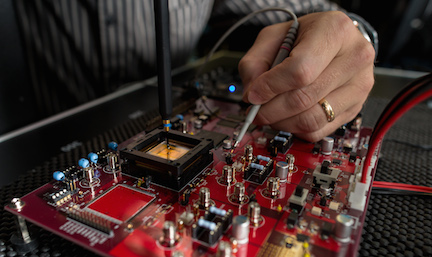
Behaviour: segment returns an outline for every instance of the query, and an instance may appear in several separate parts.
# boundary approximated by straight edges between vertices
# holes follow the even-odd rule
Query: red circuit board
[[[94,180],[90,183],[82,183],[84,179],[79,181],[75,190],[56,202],[48,199],[47,194],[61,190],[63,182],[53,181],[20,198],[26,204],[19,210],[6,206],[7,210],[31,222],[101,255],[108,256],[180,256],[213,256],[217,254],[219,242],[224,241],[229,242],[235,256],[356,256],[367,206],[363,206],[362,210],[352,209],[349,197],[357,180],[354,175],[360,168],[360,156],[354,161],[350,161],[350,154],[344,151],[341,142],[349,142],[354,148],[367,143],[372,129],[347,130],[344,136],[338,138],[330,155],[312,152],[316,145],[294,138],[292,145],[287,152],[272,157],[268,148],[270,141],[274,136],[268,128],[258,128],[247,134],[232,154],[233,165],[241,165],[245,145],[253,146],[253,155],[269,157],[273,160],[273,170],[261,184],[245,180],[242,168],[236,170],[235,181],[244,183],[247,202],[243,204],[234,203],[230,197],[234,191],[234,186],[221,184],[222,170],[226,164],[226,156],[231,151],[219,146],[213,150],[213,162],[195,177],[188,186],[178,191],[152,183],[146,188],[143,179],[127,175],[125,170],[110,171],[106,165],[94,165]],[[241,215],[247,216],[249,201],[254,200],[261,206],[260,223],[250,227],[248,243],[243,244],[233,244],[233,230],[231,224],[216,243],[210,245],[193,238],[192,227],[205,213],[204,209],[194,209],[194,204],[199,202],[199,192],[202,187],[210,188],[210,197],[217,209],[232,210],[234,217]],[[235,104],[207,100],[207,108],[219,108],[218,117],[211,117],[201,129],[226,134],[229,140],[239,128],[222,125],[220,117],[241,113],[240,107]],[[327,197],[324,205],[320,201],[322,197],[313,187],[314,179],[313,172],[325,159],[331,162],[330,168],[340,171],[331,196]],[[272,198],[265,194],[268,178],[276,176],[274,167],[277,162],[284,162],[288,153],[295,157],[294,169],[288,176],[287,181],[279,183],[277,197]],[[288,228],[287,219],[294,210],[290,206],[290,198],[298,185],[309,190],[303,210],[299,214],[297,224],[292,228]],[[190,222],[177,227],[178,239],[173,247],[167,247],[162,244],[164,221],[173,221],[176,225],[183,216],[193,215]],[[339,214],[349,215],[354,221],[347,241],[340,241],[332,234]],[[322,237],[322,228],[325,223],[330,224],[332,228],[328,237]],[[144,137],[146,133],[142,133],[119,145],[119,149],[133,141]],[[191,113],[186,113],[183,119],[191,124],[198,117]],[[182,205],[179,201],[188,189],[190,193],[188,204]],[[198,129],[189,129],[189,132],[199,135]]]

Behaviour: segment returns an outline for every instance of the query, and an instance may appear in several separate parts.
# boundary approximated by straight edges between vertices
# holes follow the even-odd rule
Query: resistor
[[[284,136],[288,136],[288,137],[292,135],[290,132],[280,131],[279,134]]]
[[[275,135],[274,140],[279,141],[281,141],[285,143],[287,140],[287,139],[283,137],[276,136]]]
[[[257,159],[260,160],[268,162],[271,160],[270,158],[265,156],[259,155],[257,155]]]
[[[251,168],[259,169],[260,170],[264,170],[264,166],[259,164],[253,163],[250,164]]]
[[[216,229],[216,223],[202,219],[199,219],[198,221],[198,225],[201,227],[206,228],[213,231],[214,230]]]
[[[211,213],[221,216],[225,216],[226,214],[226,210],[221,209],[213,206],[212,205],[209,209],[210,213]]]

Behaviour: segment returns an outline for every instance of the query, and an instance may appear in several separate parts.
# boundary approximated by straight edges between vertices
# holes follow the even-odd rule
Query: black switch
[[[325,159],[322,163],[321,169],[321,173],[324,174],[329,174],[329,171],[330,161],[326,160]]]
[[[289,216],[288,215],[287,224],[288,229],[293,229],[296,225],[298,220],[298,216],[299,216],[297,212],[291,212]]]
[[[303,195],[303,187],[299,186],[297,186],[295,190],[294,195],[300,197]]]

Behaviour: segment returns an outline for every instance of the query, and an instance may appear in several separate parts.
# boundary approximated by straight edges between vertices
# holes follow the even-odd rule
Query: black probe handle
[[[169,17],[168,0],[154,0],[155,23],[156,33],[157,68],[158,80],[159,109],[159,111],[163,120],[170,120],[172,113],[172,89],[171,66],[170,37]]]

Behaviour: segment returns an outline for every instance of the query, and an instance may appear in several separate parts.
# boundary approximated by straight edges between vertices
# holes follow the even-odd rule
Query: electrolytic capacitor
[[[225,241],[221,241],[219,244],[218,249],[216,255],[216,257],[232,257],[232,250],[231,245],[230,243]]]
[[[237,216],[233,218],[232,229],[232,233],[235,239],[237,240],[238,244],[244,244],[248,242],[249,240],[249,227],[250,223],[248,217],[240,215]]]
[[[202,187],[199,192],[199,201],[200,207],[204,209],[208,209],[211,203],[210,195],[210,191],[209,188],[205,187]]]
[[[260,222],[261,217],[260,212],[260,206],[257,202],[253,201],[255,202],[251,202],[248,207],[248,214],[250,221],[250,223],[254,226],[258,226]]]
[[[228,150],[229,149],[233,148],[232,147],[232,141],[228,139],[227,139],[223,141],[223,148]]]
[[[345,243],[350,241],[351,237],[352,230],[354,226],[354,220],[351,216],[344,214],[338,214],[336,218],[335,230],[334,233],[336,240],[340,241]]]
[[[324,184],[320,186],[320,194],[323,196],[329,196],[331,194],[332,190],[331,186],[330,188],[329,185]]]
[[[280,161],[276,163],[276,170],[275,174],[280,180],[280,182],[286,182],[289,170],[289,166],[287,162],[284,162]]]
[[[203,123],[202,120],[198,119],[197,118],[194,122],[194,128],[197,129],[201,129],[203,127]]]
[[[163,227],[162,232],[163,230],[163,235],[160,240],[160,243],[165,246],[170,247],[174,246],[178,238],[176,231],[176,227],[173,221],[165,221]]]
[[[253,158],[253,149],[252,145],[246,145],[244,149],[244,153],[246,158],[250,163]]]
[[[289,172],[292,172],[294,169],[295,156],[291,154],[287,154],[286,157],[286,163],[288,163],[288,166]]]
[[[275,177],[269,177],[267,181],[267,186],[266,191],[269,195],[269,197],[273,198],[277,196],[280,192],[278,191],[279,187],[279,178]]]
[[[237,182],[234,186],[234,191],[233,196],[234,194],[234,199],[238,202],[243,202],[245,198],[245,187],[243,183],[239,182]]]
[[[333,138],[329,137],[324,137],[321,142],[321,150],[322,154],[326,155],[330,155],[333,150],[334,140]]]
[[[118,159],[117,155],[114,153],[110,152],[109,154],[108,152],[106,159],[107,157],[107,161],[109,170],[114,171],[117,169]]]
[[[222,174],[222,180],[221,182],[226,185],[228,185],[235,180],[235,170],[231,167],[233,166],[226,165],[223,167]]]
[[[181,120],[180,122],[179,120],[180,127],[180,131],[181,129],[182,133],[186,134],[188,133],[187,128],[187,122],[183,120]]]

